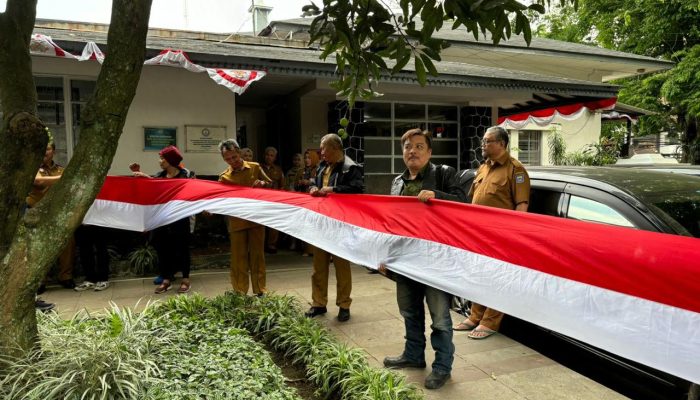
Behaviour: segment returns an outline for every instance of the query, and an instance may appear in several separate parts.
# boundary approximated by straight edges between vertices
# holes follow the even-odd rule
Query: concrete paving
[[[480,400],[501,399],[517,400],[524,399],[542,400],[553,399],[624,399],[625,397],[500,334],[485,340],[469,340],[466,332],[455,332],[454,340],[456,351],[451,380],[438,391],[424,390],[425,398],[446,400],[467,398]],[[329,313],[317,318],[343,342],[366,351],[371,365],[380,367],[384,356],[400,354],[403,348],[404,326],[396,303],[394,282],[377,274],[370,274],[363,267],[353,266],[353,300],[350,321],[343,323],[336,321],[335,292],[335,281],[332,270],[329,285]],[[177,295],[175,289],[160,295],[153,294],[154,287],[150,277],[143,279],[113,280],[109,289],[101,292],[87,291],[81,293],[52,286],[41,296],[44,300],[56,303],[59,314],[69,316],[83,309],[97,313],[115,302],[118,306],[141,309],[149,302]],[[267,282],[269,291],[296,296],[305,307],[311,302],[310,276],[311,272],[311,259],[287,251],[279,254],[267,256],[268,269]],[[192,271],[192,291],[211,298],[231,289],[227,269]],[[428,341],[426,356],[428,367],[424,370],[412,369],[400,371],[421,389],[434,355]],[[463,317],[454,312],[453,320],[456,325]],[[426,322],[428,339],[430,321]]]

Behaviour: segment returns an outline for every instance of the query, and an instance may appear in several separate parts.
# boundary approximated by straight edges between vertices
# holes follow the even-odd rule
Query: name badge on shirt
[[[525,182],[525,177],[524,173],[519,173],[515,174],[515,180],[516,184],[520,184]]]

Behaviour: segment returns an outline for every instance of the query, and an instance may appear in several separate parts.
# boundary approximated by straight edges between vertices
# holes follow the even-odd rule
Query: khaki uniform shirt
[[[265,165],[261,165],[264,172],[269,178],[272,182],[271,188],[276,189],[285,189],[285,176],[283,170],[277,165],[274,164],[270,166]]]
[[[233,171],[231,167],[230,167],[219,175],[219,182],[243,186],[252,187],[256,180],[261,180],[270,183],[271,179],[267,176],[258,163],[243,161],[242,169],[238,171]],[[229,231],[237,231],[251,228],[257,226],[255,223],[235,217],[229,217],[228,222]]]
[[[478,170],[468,195],[472,196],[472,204],[475,204],[506,209],[514,210],[516,206],[521,203],[528,203],[530,195],[530,179],[523,165],[517,160],[513,158],[506,152],[503,156],[493,160],[487,160]]]
[[[48,190],[49,190],[50,186],[40,187],[35,185],[27,197],[26,202],[29,207],[33,207],[44,197]],[[37,177],[41,176],[48,177],[57,176],[61,176],[65,168],[54,162],[50,167],[43,165],[41,166],[37,173]]]

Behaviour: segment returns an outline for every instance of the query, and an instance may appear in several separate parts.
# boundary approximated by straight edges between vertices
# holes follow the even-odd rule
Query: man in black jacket
[[[362,168],[349,157],[344,154],[342,140],[337,134],[329,133],[321,138],[321,162],[317,172],[315,184],[310,186],[309,193],[313,196],[325,196],[330,193],[362,193],[364,188]],[[349,261],[327,252],[314,246],[312,285],[312,306],[305,315],[310,318],[327,313],[329,263],[332,257],[336,272],[337,290],[336,303],[339,307],[338,320],[344,322],[350,319],[350,312],[352,281]]]
[[[403,353],[395,357],[386,357],[383,364],[388,368],[425,368],[425,322],[424,299],[428,306],[432,321],[431,345],[435,351],[435,357],[430,375],[425,379],[425,388],[430,389],[439,389],[450,378],[454,353],[452,322],[450,314],[451,295],[438,289],[431,287],[398,274],[394,274],[397,285],[397,300],[400,312],[404,318],[406,332],[405,336],[406,340]],[[391,195],[416,196],[422,203],[434,198],[453,201],[466,202],[466,194],[457,177],[455,169],[446,165],[436,166],[430,162],[432,151],[432,141],[430,132],[412,128],[402,136],[403,158],[407,169],[392,182]],[[381,273],[387,274],[386,266],[382,265],[378,268]]]

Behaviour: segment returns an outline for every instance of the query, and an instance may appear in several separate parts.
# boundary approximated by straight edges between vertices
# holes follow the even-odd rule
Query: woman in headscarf
[[[190,232],[190,218],[187,217],[152,230],[152,244],[157,251],[160,276],[164,279],[155,290],[156,295],[170,290],[176,272],[181,271],[183,277],[177,293],[186,293],[190,291],[191,285],[189,276],[190,272],[190,252],[189,248]],[[159,152],[160,159],[159,163],[161,170],[152,177],[140,171],[140,166],[135,163],[129,166],[134,176],[150,178],[168,179],[185,178],[194,178],[194,173],[180,165],[184,158],[176,146],[167,146]]]

